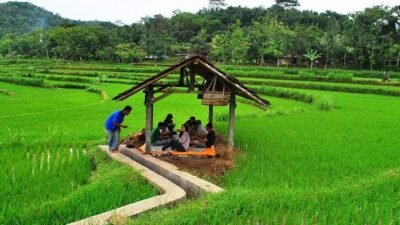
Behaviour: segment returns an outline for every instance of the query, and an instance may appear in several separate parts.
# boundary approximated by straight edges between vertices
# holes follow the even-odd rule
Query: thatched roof
[[[210,83],[213,78],[217,77],[218,81],[222,84],[229,88],[230,92],[234,93],[245,98],[253,101],[263,108],[267,108],[270,104],[270,102],[262,98],[256,94],[256,92],[248,88],[236,78],[232,76],[226,74],[215,66],[205,59],[198,55],[194,55],[189,57],[170,67],[147,79],[141,82],[129,89],[119,94],[112,99],[114,100],[121,101],[144,89],[149,86],[154,85],[163,78],[176,71],[188,68],[189,69],[195,72],[196,75],[199,75],[204,78],[205,82],[203,85]],[[174,84],[169,86],[175,86]]]

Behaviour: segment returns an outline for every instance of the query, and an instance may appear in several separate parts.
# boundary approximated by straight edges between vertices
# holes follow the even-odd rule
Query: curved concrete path
[[[148,154],[144,154],[140,151],[136,149],[132,148],[127,148],[123,145],[121,145],[118,151],[125,155],[148,168],[171,181],[185,190],[189,198],[190,197],[197,197],[200,195],[207,193],[216,193],[224,191],[221,187],[199,178],[187,172],[182,171],[176,166],[166,162],[158,159]]]
[[[162,206],[169,205],[182,201],[186,200],[186,192],[181,188],[172,182],[161,176],[124,155],[120,153],[110,153],[107,146],[99,146],[103,151],[107,152],[108,156],[116,160],[126,164],[134,168],[140,172],[142,176],[144,176],[146,180],[157,188],[162,194],[157,196],[140,201],[115,209],[71,223],[69,225],[94,225],[107,224],[107,220],[111,217],[115,215],[120,215],[128,217],[132,216],[137,215],[151,209]]]

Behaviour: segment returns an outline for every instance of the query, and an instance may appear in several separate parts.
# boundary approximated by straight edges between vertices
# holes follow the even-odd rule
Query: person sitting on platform
[[[177,139],[173,139],[168,143],[163,146],[162,150],[166,150],[166,149],[170,148],[173,150],[180,152],[184,152],[188,150],[190,142],[190,137],[188,131],[187,133],[188,128],[186,124],[182,125],[180,133]]]
[[[209,148],[213,146],[215,144],[216,136],[215,129],[214,131],[212,123],[208,123],[206,126],[207,134],[205,138],[194,140],[193,143],[194,147],[205,148]]]
[[[189,132],[190,136],[194,136],[195,134],[195,132],[192,127],[196,122],[196,118],[193,116],[192,116],[185,122],[185,126],[186,124],[188,128],[188,134]]]
[[[207,134],[207,130],[201,125],[201,120],[197,120],[192,126],[193,136],[191,136],[191,138],[192,140],[203,139],[205,138]]]
[[[175,125],[173,121],[173,116],[172,114],[168,114],[165,119],[164,122],[168,129],[170,133],[172,133],[175,127]]]
[[[151,144],[154,146],[162,146],[170,142],[171,132],[170,134],[165,123],[161,122],[159,122],[158,125],[158,127],[152,130],[151,135]]]

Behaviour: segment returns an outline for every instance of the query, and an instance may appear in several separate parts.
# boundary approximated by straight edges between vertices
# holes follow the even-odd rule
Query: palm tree
[[[316,51],[318,50],[314,50],[310,49],[312,50],[307,50],[307,54],[302,55],[310,60],[310,66],[312,70],[313,68],[313,62],[317,59],[321,57],[321,54]]]

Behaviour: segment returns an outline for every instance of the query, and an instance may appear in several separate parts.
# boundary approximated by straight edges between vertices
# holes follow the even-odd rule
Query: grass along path
[[[156,195],[157,191],[152,187],[135,171],[106,158],[106,156],[95,148],[91,150],[86,150],[75,146],[71,147],[63,146],[32,146],[28,148],[0,149],[0,169],[4,172],[0,174],[0,187],[2,191],[0,195],[0,224],[35,224],[39,225],[50,224],[65,224],[74,221]]]
[[[52,89],[24,86],[0,82],[0,88],[12,90],[17,94],[11,98],[0,94],[2,106],[0,122],[0,161],[0,203],[0,224],[65,224],[133,202],[156,195],[157,191],[149,185],[133,170],[109,159],[102,153],[97,150],[97,144],[103,143],[104,134],[102,128],[103,121],[110,112],[111,101],[104,101],[101,105],[99,97],[82,90]]]

